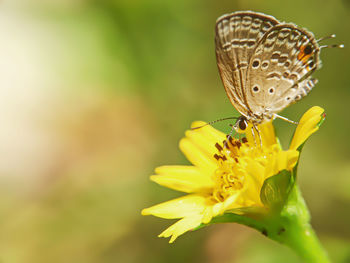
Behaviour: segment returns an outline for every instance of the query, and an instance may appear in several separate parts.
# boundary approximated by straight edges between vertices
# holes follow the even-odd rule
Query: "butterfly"
[[[313,88],[318,81],[310,75],[321,66],[320,52],[323,47],[343,47],[343,45],[320,46],[319,41],[336,36],[334,35],[316,40],[312,32],[290,23],[281,22],[272,16],[251,11],[239,11],[219,17],[216,22],[215,33],[216,59],[219,71],[225,90],[230,101],[241,115],[237,120],[234,128],[244,130],[250,122],[258,133],[257,125],[279,118],[295,123],[277,114],[283,109],[305,97]]]

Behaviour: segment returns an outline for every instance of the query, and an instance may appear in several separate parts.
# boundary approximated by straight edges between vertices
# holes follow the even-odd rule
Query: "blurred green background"
[[[214,1],[192,0],[167,1],[109,0],[42,0],[20,1],[12,0],[0,2],[0,89],[1,93],[0,136],[0,262],[13,263],[99,262],[103,263],[118,262],[128,263],[141,262],[206,262],[210,263],[247,262],[300,262],[291,250],[267,239],[257,232],[236,224],[217,225],[184,235],[171,245],[156,236],[173,222],[168,220],[140,216],[140,209],[182,195],[151,183],[148,179],[155,167],[164,164],[187,164],[186,160],[178,149],[178,142],[193,120],[212,120],[237,114],[225,94],[216,65],[214,47],[214,27],[216,18],[226,13],[241,10],[252,10],[267,13],[282,21],[293,22],[312,31],[319,38],[336,32],[337,38],[326,43],[345,43],[345,49],[324,49],[321,55],[323,66],[315,75],[320,81],[310,95],[284,111],[283,116],[296,120],[311,106],[320,105],[326,109],[327,119],[320,131],[309,140],[303,151],[299,172],[299,181],[313,217],[312,223],[334,262],[350,262],[350,144],[349,140],[350,70],[350,0],[301,1],[249,0]],[[276,119],[277,132],[286,146],[294,129],[290,124]],[[228,123],[219,123],[216,127],[228,133]]]

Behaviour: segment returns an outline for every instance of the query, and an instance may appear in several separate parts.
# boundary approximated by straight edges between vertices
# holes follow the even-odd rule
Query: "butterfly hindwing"
[[[309,77],[314,70],[319,66],[319,47],[312,33],[297,27],[293,24],[279,24],[270,29],[259,41],[251,57],[250,57],[245,86],[248,106],[256,115],[277,113],[289,105],[307,94],[315,84]],[[305,93],[305,86],[309,90]]]

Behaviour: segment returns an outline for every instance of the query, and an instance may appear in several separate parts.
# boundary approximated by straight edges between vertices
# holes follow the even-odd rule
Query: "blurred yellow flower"
[[[275,135],[274,128],[271,121],[259,126],[262,143],[256,143],[257,138],[252,133],[250,127],[246,129],[246,138],[240,141],[231,137],[227,142],[225,134],[209,126],[193,130],[188,130],[179,145],[181,150],[194,166],[162,166],[155,169],[156,175],[151,176],[151,180],[163,186],[183,192],[189,194],[142,210],[142,215],[151,215],[168,219],[181,219],[161,233],[160,237],[171,237],[170,244],[180,235],[199,226],[210,222],[212,218],[225,213],[231,213],[242,214],[242,208],[256,208],[267,212],[268,208],[261,202],[260,192],[265,180],[283,170],[291,171],[297,163],[299,155],[298,148],[305,142],[308,137],[318,129],[318,124],[322,118],[323,109],[319,107],[313,107],[306,112],[301,119],[294,135],[289,149],[283,151]],[[196,127],[206,124],[203,122],[194,122],[191,127]]]

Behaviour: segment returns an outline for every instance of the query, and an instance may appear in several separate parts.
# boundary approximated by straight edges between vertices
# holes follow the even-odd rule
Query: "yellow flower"
[[[170,244],[180,235],[199,226],[210,222],[212,218],[225,213],[231,213],[242,214],[243,208],[256,208],[268,212],[268,208],[261,202],[260,192],[265,180],[283,170],[291,171],[297,163],[299,156],[298,148],[305,142],[308,137],[318,129],[318,125],[322,119],[324,110],[319,107],[313,107],[304,114],[298,125],[288,150],[282,150],[275,135],[272,121],[261,125],[259,127],[262,144],[256,142],[258,136],[252,134],[250,127],[247,128],[246,137],[241,140],[233,139],[227,140],[226,135],[210,126],[187,131],[185,138],[181,139],[179,147],[193,166],[176,165],[159,167],[155,169],[156,175],[151,176],[151,180],[163,186],[179,191],[189,194],[142,210],[142,215],[151,215],[168,219],[181,219],[159,235],[161,237],[171,237]],[[203,122],[194,122],[191,127],[196,127],[206,124]]]

